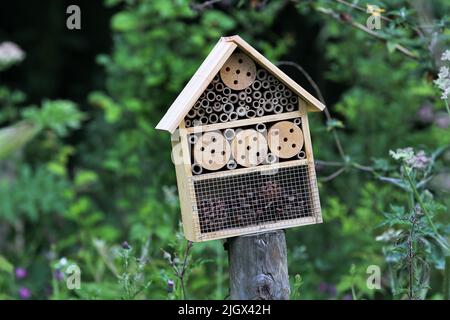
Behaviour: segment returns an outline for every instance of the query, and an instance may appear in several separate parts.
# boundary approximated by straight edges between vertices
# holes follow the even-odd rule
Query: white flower
[[[67,264],[68,262],[67,258],[63,257],[59,260],[59,265],[62,266],[68,265]]]
[[[23,50],[18,46],[14,43],[10,42],[2,42],[4,43],[0,43],[0,64],[9,65],[20,62],[21,61],[25,58],[25,54]]]
[[[450,93],[450,71],[448,67],[444,66],[440,68],[438,75],[438,79],[434,80],[435,85],[442,91],[441,99],[446,100],[448,97]],[[450,50],[449,53],[450,55]]]
[[[450,61],[450,50],[445,50],[442,55],[441,58],[442,61]]]
[[[389,242],[398,239],[402,232],[401,230],[388,229],[387,231],[386,231],[382,234],[376,237],[376,241]]]

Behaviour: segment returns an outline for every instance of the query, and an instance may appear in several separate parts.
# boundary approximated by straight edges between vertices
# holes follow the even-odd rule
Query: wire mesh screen
[[[236,229],[246,228],[245,233],[255,232],[264,228],[269,229],[273,226],[279,228],[302,224],[316,223],[320,216],[320,207],[319,196],[316,182],[314,166],[306,164],[240,174],[228,175],[224,174],[218,177],[199,179],[191,178],[191,196],[195,197],[197,205],[193,208],[198,220],[197,233],[202,239],[224,236],[230,233],[236,234]]]

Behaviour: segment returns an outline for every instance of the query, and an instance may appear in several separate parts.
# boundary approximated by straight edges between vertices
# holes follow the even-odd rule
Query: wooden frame
[[[204,241],[285,228],[318,223],[322,222],[321,210],[315,171],[312,143],[310,133],[308,118],[308,111],[321,111],[325,106],[290,78],[242,39],[236,36],[221,38],[219,41],[158,124],[157,129],[165,130],[172,133],[172,146],[175,165],[184,232],[186,238],[191,241]],[[282,88],[293,91],[283,96],[279,92],[279,97],[285,99],[292,96],[296,98],[287,109],[271,112],[267,109],[268,113],[242,119],[218,123],[206,121],[204,125],[191,127],[194,119],[191,114],[189,122],[185,122],[186,115],[195,104],[199,108],[199,98],[205,100],[205,89],[212,90],[209,86],[211,82],[217,84],[218,80],[212,80],[237,48],[249,56],[272,77],[273,82],[274,76]],[[198,135],[208,132],[228,129],[242,128],[247,129],[258,124],[271,124],[290,120],[295,123],[296,118],[300,118],[303,135],[303,148],[298,152],[294,145],[300,146],[300,140],[291,140],[296,128],[280,124],[288,129],[271,128],[280,132],[280,136],[292,153],[277,154],[276,150],[287,150],[269,144],[272,149],[272,156],[276,155],[281,157],[283,161],[274,163],[268,160],[263,164],[258,161],[259,166],[233,168],[229,170],[223,170],[221,166],[217,171],[194,175],[192,169],[191,145],[195,143],[188,139],[198,139]],[[211,204],[218,199],[223,202],[222,193],[210,195],[208,188],[196,189],[195,183],[201,183],[196,186],[202,188],[202,180],[208,187],[208,181],[216,179],[236,176],[237,185],[228,184],[232,189],[241,184],[240,175],[246,179],[254,179],[250,174],[286,168],[280,176],[292,174],[287,183],[288,187],[294,186],[301,190],[296,193],[287,193],[287,195],[295,195],[296,200],[291,200],[286,207],[281,203],[266,210],[268,215],[273,215],[275,210],[286,210],[284,214],[295,212],[292,216],[286,216],[280,219],[277,212],[275,216],[269,216],[263,219],[253,218],[247,221],[248,225],[242,226],[235,222],[221,230],[215,229],[205,229],[205,219],[214,222],[215,217],[206,215],[205,211],[198,208],[197,197],[202,201],[213,200]],[[239,138],[239,143],[248,150],[255,150],[253,142],[248,144],[241,144],[245,139]],[[278,181],[269,178],[263,182],[279,183],[281,188],[287,188],[281,182],[283,178]],[[276,201],[287,203],[286,194],[284,198],[279,195]],[[261,190],[261,186],[255,187],[250,181],[250,190]],[[249,159],[248,154],[241,154],[238,159]],[[275,87],[271,92],[281,91],[280,87]],[[294,103],[298,98],[298,108],[296,111]],[[258,103],[272,103],[272,99],[264,101]],[[257,206],[252,207],[255,213],[259,210]],[[270,99],[265,96],[267,92],[263,91],[264,99]],[[256,178],[257,183],[261,183],[261,178]],[[210,104],[207,112],[212,113]],[[199,211],[203,220],[199,221]],[[216,169],[204,165],[204,168]],[[247,165],[240,162],[241,167]],[[206,101],[204,108],[209,105]],[[288,168],[295,168],[291,172]],[[246,216],[245,209],[242,215]],[[295,154],[295,160],[291,155]],[[250,200],[255,201],[254,197]]]

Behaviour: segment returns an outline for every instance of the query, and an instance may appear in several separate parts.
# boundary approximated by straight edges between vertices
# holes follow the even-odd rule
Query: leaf
[[[387,41],[386,45],[389,53],[393,53],[396,49],[397,45],[397,43],[389,41]]]
[[[3,271],[12,274],[14,269],[12,264],[2,256],[0,254],[0,271]]]
[[[12,153],[20,149],[30,141],[39,131],[39,127],[36,126],[28,122],[23,121],[14,125],[0,129],[0,160],[6,158]]]
[[[124,31],[128,31],[136,29],[138,27],[139,23],[138,17],[133,14],[129,12],[120,12],[113,16],[111,22],[111,26],[113,30],[124,32]]]

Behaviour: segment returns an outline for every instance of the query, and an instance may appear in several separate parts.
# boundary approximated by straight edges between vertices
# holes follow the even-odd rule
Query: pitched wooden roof
[[[156,129],[169,131],[173,133],[182,120],[192,107],[220,69],[237,47],[248,55],[274,75],[283,83],[296,94],[302,97],[310,103],[312,107],[310,111],[322,111],[325,107],[322,103],[294,81],[282,71],[240,37],[238,36],[231,36],[229,37],[222,37],[178,96],[167,111],[156,127]]]

